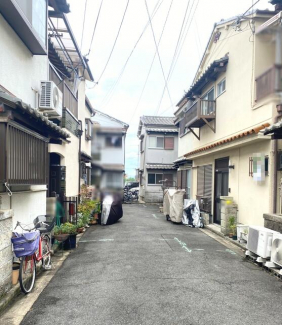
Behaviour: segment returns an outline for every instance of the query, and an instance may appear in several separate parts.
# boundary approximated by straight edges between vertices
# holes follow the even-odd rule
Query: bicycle
[[[34,227],[30,228],[26,228],[27,225],[17,222],[15,229],[19,227],[28,233],[21,233],[23,234],[13,233],[17,236],[12,239],[15,255],[20,258],[19,280],[21,289],[23,293],[27,294],[31,292],[34,286],[36,275],[36,264],[41,261],[43,269],[47,270],[51,269],[51,232],[55,225],[55,218],[50,222],[46,222],[46,216],[39,216],[33,220]],[[29,249],[33,252],[30,254],[26,255],[25,251]]]

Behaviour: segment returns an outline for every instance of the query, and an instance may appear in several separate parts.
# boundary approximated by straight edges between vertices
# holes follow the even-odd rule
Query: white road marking
[[[143,207],[148,207],[145,205],[143,205]]]
[[[182,247],[183,249],[190,253],[193,251],[191,250],[187,247],[186,243],[185,243],[181,241],[176,237],[174,237],[174,240],[178,242]]]
[[[114,241],[114,239],[100,239],[98,240],[82,240],[78,241],[81,243],[94,242],[100,241],[98,242],[101,242]]]
[[[226,250],[215,250],[218,252],[227,252],[233,255],[237,255],[235,252],[229,249],[224,249]]]
[[[158,219],[158,217],[154,214],[151,215],[156,219]]]

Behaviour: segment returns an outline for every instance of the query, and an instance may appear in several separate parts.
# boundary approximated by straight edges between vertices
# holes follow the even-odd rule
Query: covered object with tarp
[[[101,224],[104,225],[110,225],[116,223],[123,216],[122,201],[119,197],[115,197],[111,195],[107,195],[104,199],[102,203],[102,207]]]
[[[182,221],[183,209],[183,203],[185,192],[185,190],[173,189],[167,189],[164,191],[163,210],[163,214],[173,222],[177,223],[181,223]]]

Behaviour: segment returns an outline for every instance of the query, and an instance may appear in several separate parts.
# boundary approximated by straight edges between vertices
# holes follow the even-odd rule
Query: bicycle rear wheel
[[[50,237],[47,235],[45,235],[42,239],[42,257],[43,255],[42,262],[42,266],[44,270],[48,270],[51,269],[51,259],[50,242]]]
[[[21,258],[19,274],[19,279],[21,290],[26,294],[28,294],[33,288],[35,282],[36,272],[36,263],[33,255],[31,256],[25,256]]]

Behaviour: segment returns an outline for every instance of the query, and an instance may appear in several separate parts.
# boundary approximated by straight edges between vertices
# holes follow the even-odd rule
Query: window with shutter
[[[165,147],[164,145],[165,149],[170,150],[174,149],[174,137],[165,137],[164,141]]]
[[[211,213],[212,190],[212,166],[211,164],[209,165],[200,166],[198,167],[197,178],[197,199],[201,201],[200,203],[199,201],[200,209],[204,210]]]

